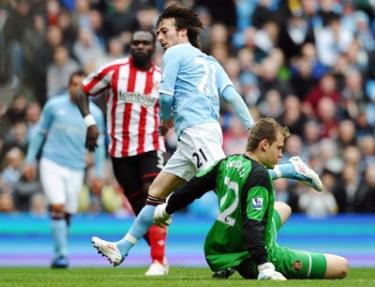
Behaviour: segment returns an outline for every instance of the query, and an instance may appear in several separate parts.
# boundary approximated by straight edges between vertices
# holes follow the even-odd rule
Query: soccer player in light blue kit
[[[219,113],[220,97],[230,103],[246,128],[250,128],[254,122],[246,105],[239,94],[235,90],[229,78],[223,69],[215,59],[205,54],[199,49],[198,36],[202,24],[197,16],[192,10],[174,5],[164,10],[157,23],[157,29],[158,39],[165,52],[162,62],[162,75],[159,100],[161,109],[161,130],[165,134],[172,125],[178,138],[177,149],[150,187],[146,204],[123,239],[117,242],[109,242],[94,236],[92,240],[94,247],[110,261],[115,266],[120,265],[130,250],[146,232],[153,222],[153,214],[156,206],[164,202],[169,194],[183,185],[202,169],[225,157],[222,147],[223,139],[221,128],[219,122]],[[321,190],[322,186],[318,175],[304,164],[297,156],[289,163],[278,166],[270,172],[272,178],[287,177],[303,181],[317,190]]]
[[[54,257],[51,266],[53,268],[68,268],[68,231],[71,217],[77,210],[79,193],[82,187],[84,178],[84,170],[86,166],[86,154],[85,143],[86,127],[76,103],[78,90],[86,74],[82,71],[78,71],[71,74],[69,81],[69,93],[50,99],[43,108],[42,116],[38,124],[38,129],[35,136],[31,141],[26,158],[25,172],[29,169],[34,169],[38,152],[42,148],[41,158],[39,167],[41,182],[48,202],[50,206],[52,235],[54,243]],[[96,187],[100,189],[104,166],[105,152],[104,141],[101,135],[94,157],[95,167],[95,176],[93,180]],[[90,102],[90,108],[102,135],[104,131],[104,119],[101,110],[94,104]]]

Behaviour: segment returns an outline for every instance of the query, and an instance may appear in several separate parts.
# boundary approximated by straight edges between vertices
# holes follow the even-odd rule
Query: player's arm
[[[104,169],[105,153],[106,153],[105,148],[105,132],[104,117],[102,111],[97,107],[93,107],[92,109],[93,115],[96,121],[99,132],[98,145],[97,149],[96,149],[94,154],[94,158],[95,176],[98,178],[102,178],[104,173]],[[92,105],[96,105],[93,102]]]
[[[254,124],[254,121],[252,117],[246,104],[240,95],[234,88],[232,85],[228,85],[223,91],[222,95],[223,97],[233,108],[243,124],[247,129],[251,128]]]
[[[154,222],[159,225],[169,225],[168,220],[170,220],[170,216],[177,211],[186,207],[190,204],[196,199],[200,198],[205,193],[214,189],[219,166],[221,162],[221,160],[207,169],[202,171],[195,176],[181,189],[173,193],[165,204],[158,205],[155,210],[154,217]]]
[[[90,114],[89,105],[88,94],[83,91],[85,90],[81,87],[78,93],[77,105],[78,105],[80,111],[87,129],[85,147],[90,151],[95,151],[98,145],[97,146],[97,142],[99,135],[99,131],[97,127],[95,119],[91,113]]]
[[[105,149],[105,132],[104,119],[102,111],[97,107],[92,102],[90,109],[96,121],[98,129],[100,134],[97,142],[99,146],[95,149],[94,156],[94,176],[90,180],[90,189],[96,194],[100,194],[104,185],[104,175]]]
[[[263,169],[252,173],[249,177],[244,187],[244,191],[247,191],[246,201],[245,205],[247,210],[244,210],[242,215],[243,219],[243,226],[245,242],[254,261],[259,265],[268,261],[268,254],[265,246],[264,235],[269,197],[269,182],[268,175]]]
[[[245,242],[253,260],[257,263],[259,273],[258,278],[260,280],[285,280],[285,277],[280,273],[276,271],[274,265],[269,261],[265,241],[265,230],[267,218],[267,213],[270,208],[274,208],[269,206],[269,194],[273,192],[273,189],[270,182],[267,170],[258,170],[251,174],[243,189],[247,191],[246,200],[246,210],[244,210],[242,215],[243,219],[243,231]]]
[[[160,85],[159,94],[160,113],[161,125],[161,129],[162,135],[165,135],[169,128],[172,117],[172,108],[175,85],[179,68],[180,62],[181,53],[179,51],[179,47],[172,47],[166,51],[163,57],[162,66],[162,71],[163,71]]]
[[[48,101],[45,105],[43,109],[41,117],[37,125],[37,130],[34,137],[31,140],[29,146],[27,150],[26,158],[25,160],[26,164],[30,165],[35,163],[36,157],[39,151],[43,144],[44,140],[46,137],[48,130],[50,127],[53,121],[54,116],[53,111],[53,105],[52,101]]]
[[[93,95],[98,94],[102,91],[109,87],[109,79],[112,74],[113,70],[109,64],[96,72],[92,73],[87,77],[83,81],[79,90],[78,95],[77,104],[84,121],[87,128],[86,140],[85,147],[90,151],[95,151],[98,145],[97,143],[99,136],[99,130],[97,126],[96,121],[92,114],[90,112],[88,95]]]
[[[246,104],[240,95],[235,89],[232,82],[225,71],[219,63],[216,63],[216,84],[218,88],[219,95],[232,106],[235,112],[240,119],[244,126],[248,129],[255,123],[252,117]]]
[[[25,160],[25,165],[23,169],[23,173],[28,173],[28,169],[35,169],[35,163],[37,155],[40,150],[41,149],[47,134],[47,132],[53,121],[54,116],[53,115],[53,106],[51,101],[48,101],[44,107],[42,113],[41,117],[37,125],[37,130],[34,137],[31,140],[29,144]]]

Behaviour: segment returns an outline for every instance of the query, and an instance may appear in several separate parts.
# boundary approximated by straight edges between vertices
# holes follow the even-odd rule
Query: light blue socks
[[[137,242],[141,238],[145,235],[153,223],[153,217],[156,206],[149,205],[145,205],[141,211],[136,218],[130,229],[126,235],[120,241],[116,242],[116,244],[120,251],[123,256],[126,256],[130,250]]]
[[[293,164],[289,163],[285,163],[285,164],[276,165],[274,169],[271,170],[271,169],[268,170],[269,174],[273,180],[280,178],[284,178],[297,179],[297,175],[295,170]]]
[[[66,257],[68,254],[68,229],[67,224],[65,219],[57,219],[53,218],[51,222],[52,235],[54,243],[55,258],[57,258],[61,256]]]

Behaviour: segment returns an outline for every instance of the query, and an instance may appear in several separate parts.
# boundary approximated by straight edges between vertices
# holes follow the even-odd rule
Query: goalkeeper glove
[[[167,204],[165,203],[161,204],[160,204],[155,208],[153,220],[155,224],[161,227],[170,225],[172,222],[171,215],[166,212],[166,208]]]
[[[270,262],[266,262],[266,263],[259,265],[258,264],[258,269],[259,273],[258,276],[258,280],[288,280],[279,272],[275,271],[275,266]]]

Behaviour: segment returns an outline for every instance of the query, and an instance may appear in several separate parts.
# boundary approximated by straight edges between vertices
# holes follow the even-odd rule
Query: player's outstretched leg
[[[93,245],[98,251],[98,253],[107,258],[110,263],[113,264],[114,267],[120,265],[123,261],[125,257],[121,254],[115,243],[106,241],[95,236],[91,238],[91,240]]]
[[[153,216],[156,205],[164,202],[164,200],[157,199],[149,195],[146,204],[136,218],[127,234],[119,241],[115,242],[111,242],[105,241],[97,237],[93,237],[93,244],[100,254],[104,255],[114,266],[120,265],[124,260],[131,248],[136,244],[138,240],[144,236],[149,229],[153,223]]]
[[[318,191],[322,191],[323,187],[322,183],[317,173],[305,164],[300,157],[296,156],[289,159],[289,163],[277,165],[273,170],[269,170],[272,179],[285,178],[295,179],[304,183]]]

